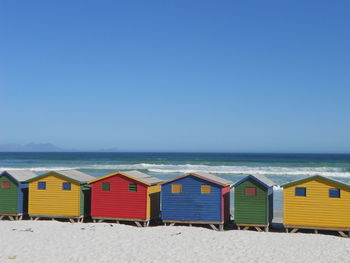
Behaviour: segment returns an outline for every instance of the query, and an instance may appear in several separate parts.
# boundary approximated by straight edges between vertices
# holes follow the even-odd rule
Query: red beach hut
[[[91,185],[91,216],[95,223],[97,221],[101,222],[104,220],[129,221],[133,221],[140,227],[142,222],[144,226],[148,226],[151,219],[159,218],[160,210],[160,184],[161,180],[138,171],[127,171],[123,172],[117,172],[96,179],[89,182]]]

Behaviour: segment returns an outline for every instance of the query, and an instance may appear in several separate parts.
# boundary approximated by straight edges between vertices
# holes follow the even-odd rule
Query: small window
[[[172,184],[171,187],[171,192],[174,193],[182,193],[182,184]]]
[[[295,190],[295,196],[304,196],[305,198],[306,194],[306,188],[304,187],[296,187]]]
[[[4,189],[9,189],[10,187],[10,182],[6,181],[4,181],[3,183],[2,181],[1,188]]]
[[[41,190],[46,190],[46,182],[38,182],[38,189]]]
[[[211,186],[209,185],[201,185],[201,193],[204,194],[210,194],[211,192]]]
[[[106,182],[103,182],[102,185],[102,191],[110,191],[110,183]]]
[[[63,182],[62,185],[62,190],[71,190],[71,183],[69,182]]]
[[[331,188],[333,189],[329,189],[329,197],[332,198],[340,198],[340,189]]]
[[[256,196],[256,187],[245,187],[245,195],[254,196]]]
[[[137,184],[129,184],[129,192],[137,192]]]

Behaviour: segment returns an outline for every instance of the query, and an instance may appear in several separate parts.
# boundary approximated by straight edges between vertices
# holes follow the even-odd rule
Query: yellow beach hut
[[[342,236],[346,236],[344,231],[350,231],[350,185],[337,180],[322,176],[312,176],[281,185],[283,188],[283,214],[284,212],[283,220],[287,233],[288,229],[292,229],[291,232],[295,232],[301,229],[314,229],[317,234],[317,230],[334,230],[339,232]]]
[[[94,178],[94,177],[76,170],[65,170],[63,171],[52,171],[33,178],[27,181],[29,186],[28,207],[28,213],[31,218],[36,220],[40,218],[68,218],[72,223],[75,220],[82,222],[84,218],[84,215],[89,215],[90,203],[90,186],[86,183]]]

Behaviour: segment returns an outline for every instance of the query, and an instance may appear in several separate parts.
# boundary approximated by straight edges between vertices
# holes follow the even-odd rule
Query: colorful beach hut
[[[274,183],[264,176],[258,175],[254,176],[252,175],[248,175],[241,180],[234,184],[234,220],[239,230],[242,226],[244,230],[253,227],[259,231],[263,231],[260,228],[264,227],[266,232],[273,219],[273,187]]]
[[[301,229],[314,229],[316,233],[318,230],[334,230],[339,232],[342,236],[346,236],[343,231],[350,231],[350,185],[334,179],[322,176],[313,176],[290,182],[283,185],[283,214],[284,212],[283,223],[288,233],[288,229],[292,229],[291,232],[295,232]]]
[[[177,223],[200,224],[209,224],[213,229],[217,230],[216,225],[218,225],[220,230],[223,230],[224,223],[230,220],[230,187],[231,181],[222,178],[208,173],[196,172],[198,173],[189,173],[164,182],[161,185],[161,217],[165,225],[169,222],[171,226]]]
[[[0,220],[5,217],[7,217],[11,220],[18,219],[16,220],[21,220],[23,215],[27,214],[28,190],[28,185],[25,181],[32,178],[36,177],[37,175],[31,171],[27,170],[14,170],[10,171],[4,171],[0,173]]]
[[[145,227],[149,225],[150,220],[159,218],[160,208],[160,184],[161,180],[138,171],[119,171],[93,180],[89,182],[91,185],[91,215],[95,222],[98,221],[108,220],[125,221],[133,221],[140,227],[142,223]]]
[[[94,177],[76,170],[66,170],[64,171],[52,171],[38,176],[27,181],[29,185],[29,191],[28,214],[32,219],[45,218],[67,218],[72,222],[76,220],[82,223],[84,216],[89,214],[90,202],[90,186],[86,183],[94,178]]]

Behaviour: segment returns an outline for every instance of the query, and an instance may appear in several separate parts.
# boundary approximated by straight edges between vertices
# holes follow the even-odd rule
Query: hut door
[[[23,214],[27,214],[28,212],[28,188],[22,188],[23,198]]]

